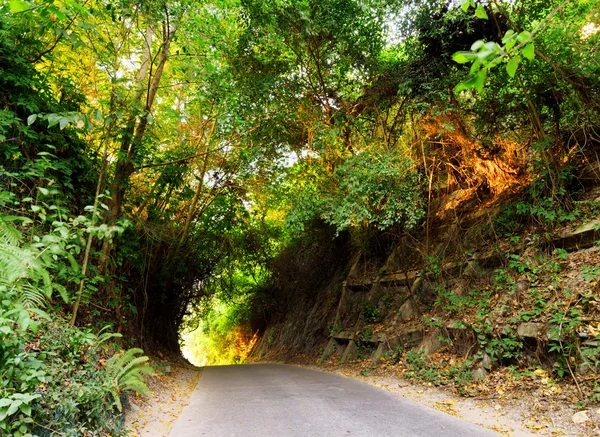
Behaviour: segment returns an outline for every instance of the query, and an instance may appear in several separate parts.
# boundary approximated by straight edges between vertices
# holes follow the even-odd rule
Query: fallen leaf
[[[572,416],[572,420],[574,423],[581,424],[586,422],[590,420],[588,415],[588,411],[587,410],[585,411],[581,411],[576,413]]]

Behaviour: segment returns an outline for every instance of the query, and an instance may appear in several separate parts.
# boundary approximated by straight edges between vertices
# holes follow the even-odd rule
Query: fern
[[[143,354],[143,350],[139,348],[132,348],[120,355],[115,355],[107,362],[107,373],[108,379],[111,385],[111,392],[115,405],[119,411],[122,411],[121,393],[125,391],[135,391],[141,394],[148,394],[149,390],[143,379],[143,374],[149,375],[153,374],[153,369],[145,363],[150,359],[146,356],[136,356],[139,354]]]
[[[52,295],[54,289],[58,290],[63,299],[67,298],[66,290],[61,285],[53,284],[51,277],[41,256],[42,252],[36,247],[24,244],[20,232],[8,223],[7,217],[0,217],[0,295],[8,298],[29,308],[43,308],[47,301]]]

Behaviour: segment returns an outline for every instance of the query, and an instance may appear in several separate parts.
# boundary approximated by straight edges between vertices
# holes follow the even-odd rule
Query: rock
[[[130,402],[130,409],[134,412],[138,412],[142,409],[139,406],[132,402]]]
[[[413,330],[403,334],[389,338],[386,343],[387,343],[391,351],[397,346],[401,346],[405,349],[409,349],[415,347],[422,341],[424,336],[422,330]]]
[[[340,364],[341,362],[343,364],[347,362],[355,359],[357,355],[357,346],[355,341],[351,340],[348,344],[348,345],[344,351],[340,360]]]
[[[487,370],[490,370],[492,365],[492,361],[491,357],[487,354],[484,354],[480,365],[481,367]]]
[[[586,422],[590,420],[587,409],[586,411],[582,411],[575,413],[572,417],[572,421],[577,424],[581,424]]]
[[[517,334],[521,337],[528,338],[538,338],[542,329],[544,325],[540,323],[533,323],[523,323],[519,326],[517,330]]]
[[[405,322],[410,320],[416,317],[418,313],[418,309],[414,302],[409,299],[400,307],[398,314],[398,319]]]
[[[377,349],[374,354],[373,353],[372,360],[373,364],[378,364],[384,353],[386,349],[385,343],[380,343]]]
[[[526,277],[522,277],[517,280],[517,287],[520,292],[523,292],[528,290],[530,286],[530,282]]]
[[[485,270],[480,267],[478,262],[476,261],[469,261],[467,264],[463,273],[464,276],[470,278],[477,278],[479,279],[484,277],[486,273],[485,274]]]
[[[354,340],[355,336],[355,332],[351,331],[342,331],[334,335],[334,339],[340,343],[346,343],[352,340]]]
[[[593,246],[595,241],[600,237],[600,220],[597,219],[584,224],[571,232],[566,232],[561,235],[551,243],[552,246],[558,248],[562,248],[568,251],[577,250]]]
[[[436,329],[423,339],[420,348],[424,355],[428,355],[437,351],[443,348],[446,344],[442,342],[439,338],[441,334],[439,330]]]
[[[481,381],[486,379],[488,375],[488,371],[482,367],[479,367],[473,370],[471,375],[473,380],[476,381]]]
[[[319,362],[319,364],[321,364],[329,358],[335,352],[337,343],[334,338],[331,338],[328,343],[325,349],[324,350]]]

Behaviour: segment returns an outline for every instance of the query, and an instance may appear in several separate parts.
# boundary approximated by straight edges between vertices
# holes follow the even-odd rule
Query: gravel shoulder
[[[128,405],[125,410],[125,427],[129,432],[130,437],[168,437],[173,424],[187,405],[188,401],[202,374],[202,368],[198,368],[184,362],[172,363],[157,359],[152,359],[153,363],[158,363],[155,375],[148,378],[147,383],[151,391],[150,396],[133,396],[128,398]]]

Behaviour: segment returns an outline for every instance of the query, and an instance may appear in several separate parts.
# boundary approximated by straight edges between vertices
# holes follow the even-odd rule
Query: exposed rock
[[[418,314],[418,309],[416,304],[409,298],[400,308],[398,314],[398,320],[405,322],[414,319]]]
[[[470,278],[480,278],[484,277],[486,273],[484,269],[479,265],[478,261],[469,261],[463,272],[463,276]]]
[[[517,330],[517,334],[521,337],[526,338],[539,338],[544,326],[543,324],[539,323],[534,323],[528,322],[530,323],[523,323],[519,326]]]
[[[480,364],[481,367],[487,370],[490,370],[492,365],[492,361],[491,357],[488,354],[484,354]]]
[[[566,232],[562,234],[551,243],[551,247],[566,249],[564,250],[571,251],[586,248],[592,246],[597,239],[600,238],[600,220],[597,219],[582,225],[573,231],[571,232]]]
[[[355,359],[357,355],[357,346],[355,341],[351,340],[348,344],[348,345],[344,351],[340,360],[342,364]]]
[[[524,277],[522,277],[517,280],[517,286],[519,291],[522,292],[526,291],[528,290],[530,286],[530,282],[528,278]]]
[[[414,347],[418,345],[422,341],[424,336],[422,330],[413,330],[401,335],[396,336],[388,339],[387,343],[390,349],[394,349],[396,346],[400,345],[405,349],[409,349]]]
[[[572,417],[572,421],[577,424],[581,424],[586,422],[590,420],[587,409],[586,411],[582,411],[575,413]]]
[[[331,338],[328,343],[320,359],[320,363],[322,363],[328,359],[335,352],[337,343],[335,339]]]
[[[374,353],[372,357],[372,360],[373,364],[378,364],[380,360],[385,352],[386,348],[385,343],[381,342],[383,343],[380,343],[377,349]]]
[[[488,371],[481,367],[479,367],[473,370],[471,375],[473,380],[476,381],[481,381],[486,379],[488,375]]]
[[[441,349],[447,345],[442,342],[439,338],[441,334],[439,330],[436,329],[423,339],[420,348],[424,355],[428,355],[437,351]]]
[[[346,343],[352,340],[354,340],[355,336],[355,332],[351,331],[342,331],[334,335],[334,339],[339,342],[342,343]]]
[[[416,271],[411,271],[407,272],[401,271],[396,271],[383,276],[379,280],[379,284],[386,286],[392,285],[399,286],[409,286],[413,284],[420,276],[420,272]]]

